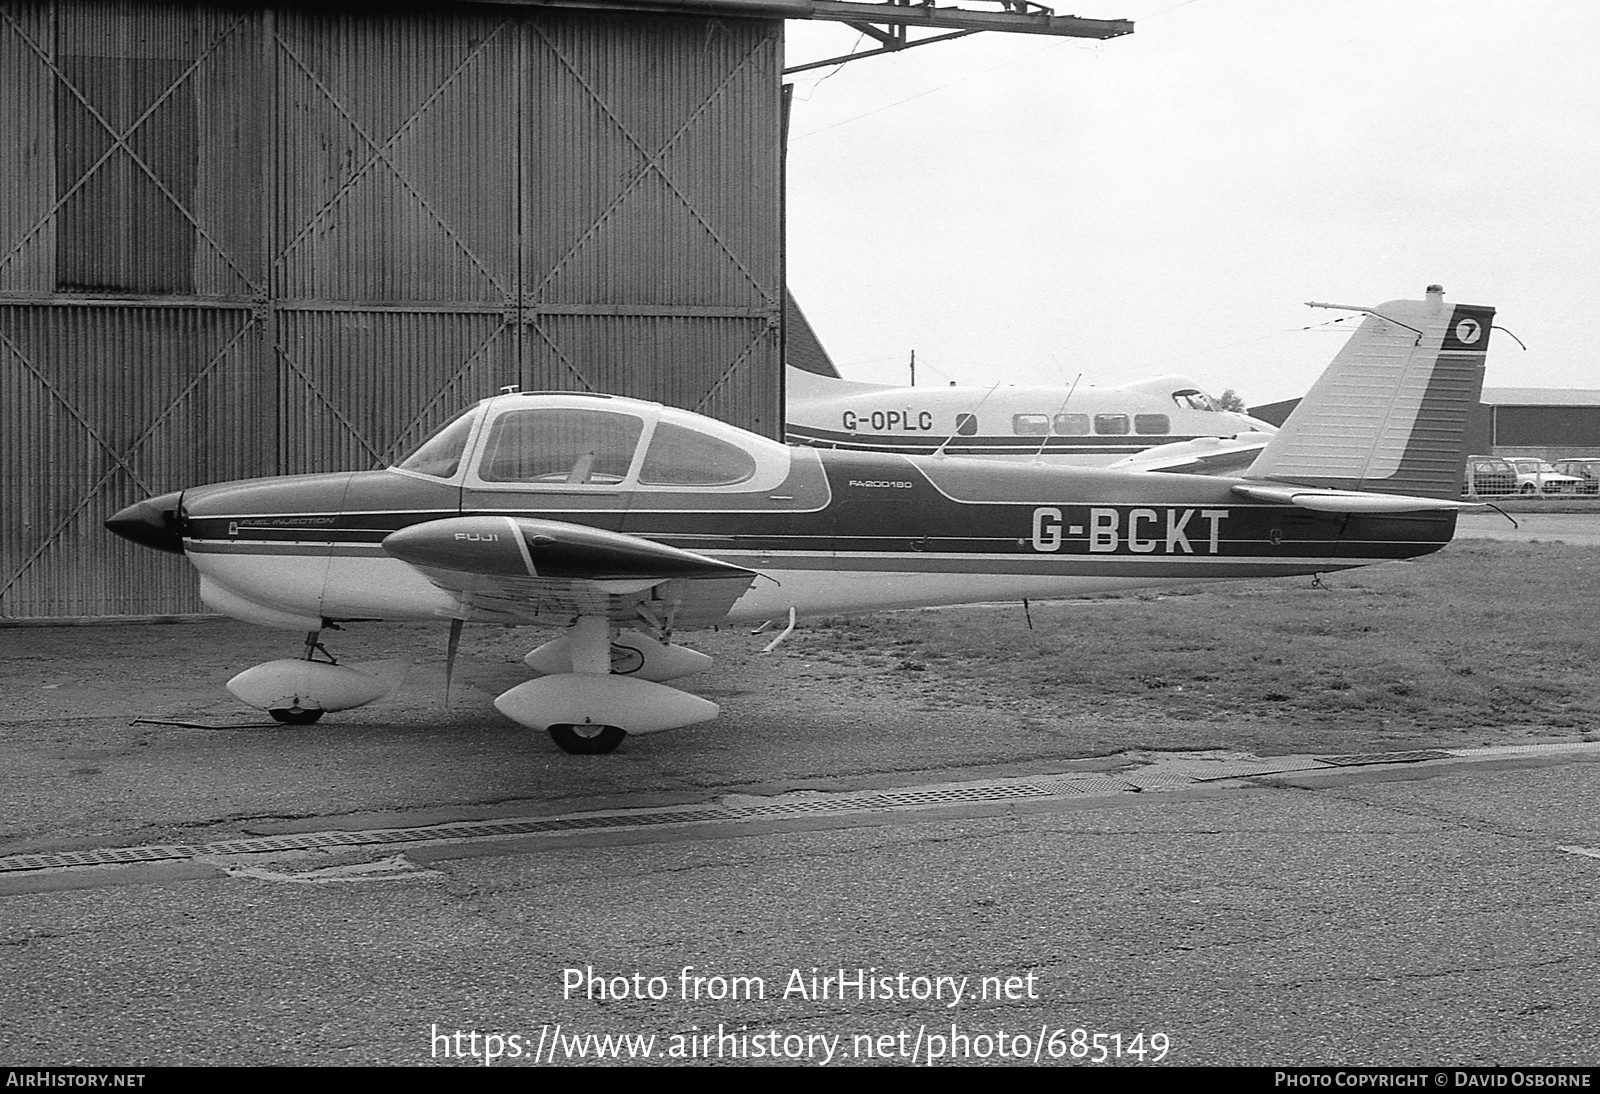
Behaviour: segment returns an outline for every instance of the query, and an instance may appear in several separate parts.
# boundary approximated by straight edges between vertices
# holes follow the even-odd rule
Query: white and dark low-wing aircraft
[[[1060,388],[1032,386],[921,386],[900,387],[852,381],[790,366],[786,373],[786,437],[791,443],[867,452],[980,457],[1015,461],[1218,474],[1240,471],[1257,456],[1277,427],[1245,414],[1224,410],[1190,378],[1170,374],[1110,388],[1080,383]]]
[[[695,414],[635,400],[576,393],[507,393],[473,405],[393,468],[196,486],[132,505],[107,522],[113,532],[150,547],[184,554],[200,573],[202,599],[219,613],[308,633],[305,656],[258,665],[229,681],[234,694],[287,723],[381,699],[391,683],[328,658],[317,638],[324,626],[361,620],[451,620],[451,654],[463,622],[560,625],[566,633],[528,654],[540,676],[501,694],[495,706],[520,724],[547,730],[567,752],[608,752],[625,738],[714,718],[716,705],[661,682],[702,668],[710,659],[674,643],[676,632],[724,622],[1024,598],[1046,598],[1211,579],[1306,574],[1423,555],[1448,543],[1455,528],[1468,417],[1480,393],[1493,308],[1447,304],[1436,285],[1420,300],[1398,300],[1369,309],[1361,327],[1242,477],[1162,474],[786,446]]]

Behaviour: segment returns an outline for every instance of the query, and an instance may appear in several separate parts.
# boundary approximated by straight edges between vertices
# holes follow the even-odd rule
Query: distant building
[[[1551,459],[1563,456],[1600,456],[1600,389],[1484,388],[1479,419],[1474,421],[1474,451],[1506,456],[1532,456]]]
[[[1485,388],[1469,426],[1469,450],[1473,453],[1553,459],[1565,456],[1600,456],[1600,389]],[[1294,399],[1249,408],[1251,415],[1281,426],[1300,400]]]

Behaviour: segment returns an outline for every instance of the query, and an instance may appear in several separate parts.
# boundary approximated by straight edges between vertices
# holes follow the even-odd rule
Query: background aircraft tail
[[[1300,404],[1244,474],[1246,479],[1315,487],[1443,499],[1459,499],[1466,450],[1468,420],[1480,398],[1494,308],[1446,304],[1441,287],[1430,285],[1423,300],[1395,300],[1367,310],[1366,318]]]
[[[784,311],[786,364],[809,373],[839,379],[840,373],[796,301],[792,293],[786,290]]]

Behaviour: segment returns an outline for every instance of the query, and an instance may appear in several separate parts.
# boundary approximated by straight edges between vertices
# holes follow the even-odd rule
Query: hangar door
[[[200,610],[186,566],[125,545],[100,528],[106,516],[139,497],[216,479],[381,465],[466,405],[506,384],[629,394],[709,413],[773,436],[780,432],[781,176],[779,77],[781,24],[774,21],[532,13],[526,8],[456,5],[382,15],[324,5],[312,9],[0,2],[0,416],[0,618],[165,614]]]

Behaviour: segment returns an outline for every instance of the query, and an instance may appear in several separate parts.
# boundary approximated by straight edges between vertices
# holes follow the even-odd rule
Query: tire
[[[548,732],[559,748],[568,754],[589,755],[607,754],[615,750],[628,735],[619,727],[588,724],[555,724],[548,727]]]
[[[268,710],[268,714],[276,721],[285,725],[298,726],[310,725],[320,719],[325,712],[321,709],[279,708]]]
[[[1522,485],[1520,492],[1525,495],[1533,495],[1537,493],[1535,486],[1532,483]]]

